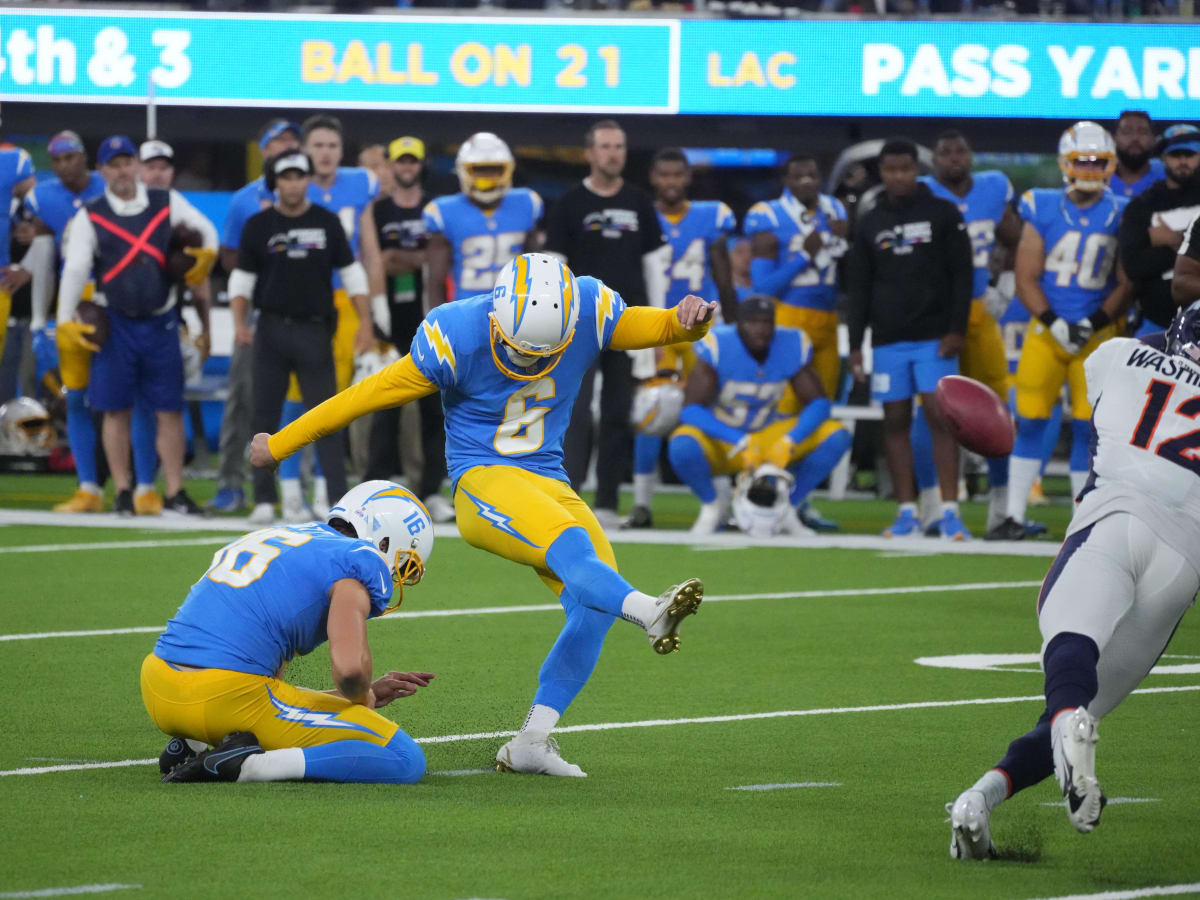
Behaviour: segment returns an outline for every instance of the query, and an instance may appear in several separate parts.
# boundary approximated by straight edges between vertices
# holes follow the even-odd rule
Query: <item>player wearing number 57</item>
[[[645,629],[654,650],[664,654],[677,649],[679,622],[698,607],[704,586],[690,578],[654,597],[634,589],[617,571],[614,553],[594,514],[571,488],[563,464],[562,440],[584,375],[602,351],[639,349],[701,339],[708,330],[716,304],[689,294],[673,309],[627,307],[620,296],[594,277],[575,277],[565,265],[545,254],[524,254],[503,267],[493,291],[434,308],[416,332],[409,355],[308,412],[275,435],[256,434],[250,456],[255,466],[269,466],[363,415],[441,391],[446,423],[446,453],[459,529],[469,544],[528,566],[558,595],[566,613],[565,625],[541,669],[533,705],[519,734],[498,751],[497,766],[505,771],[582,776],[582,769],[563,760],[549,734],[594,669],[608,628],[620,617]]]

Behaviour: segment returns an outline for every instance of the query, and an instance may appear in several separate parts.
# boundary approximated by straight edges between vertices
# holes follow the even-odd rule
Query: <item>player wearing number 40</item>
[[[255,531],[220,549],[141,666],[141,693],[150,719],[172,739],[160,757],[160,770],[167,782],[316,780],[342,782],[413,783],[425,774],[425,758],[420,746],[376,709],[427,686],[433,674],[391,672],[374,681],[365,621],[400,606],[405,586],[420,582],[433,547],[432,521],[416,497],[395,483],[374,480],[352,489],[330,510],[327,521]],[[328,639],[332,674],[337,690],[325,693],[294,687],[281,679],[290,659],[310,652]]]
[[[701,339],[708,330],[716,305],[689,294],[673,309],[626,307],[620,296],[594,277],[575,277],[565,265],[544,254],[524,254],[503,267],[493,291],[434,308],[418,329],[408,356],[318,406],[275,435],[257,434],[252,441],[251,460],[257,466],[271,465],[363,415],[440,391],[445,412],[447,459],[459,529],[468,543],[529,567],[560,597],[567,619],[541,670],[533,705],[519,734],[498,751],[497,766],[505,771],[582,776],[582,769],[563,760],[549,734],[592,672],[608,629],[618,617],[644,628],[656,653],[677,650],[679,622],[698,607],[704,586],[691,578],[654,597],[636,590],[617,572],[614,553],[594,514],[571,489],[563,463],[562,441],[584,375],[604,349],[633,350]]]

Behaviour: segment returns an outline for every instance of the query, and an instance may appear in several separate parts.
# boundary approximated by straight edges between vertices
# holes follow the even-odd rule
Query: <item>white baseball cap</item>
[[[159,140],[148,140],[140,145],[138,156],[141,162],[147,162],[154,159],[164,158],[173,163],[174,152],[172,147],[168,144]]]

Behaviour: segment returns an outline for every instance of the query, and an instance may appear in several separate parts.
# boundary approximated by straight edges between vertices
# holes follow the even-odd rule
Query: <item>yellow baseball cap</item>
[[[388,156],[391,161],[395,161],[406,155],[414,156],[418,161],[423,161],[425,157],[425,145],[418,137],[404,136],[391,141],[388,147]]]

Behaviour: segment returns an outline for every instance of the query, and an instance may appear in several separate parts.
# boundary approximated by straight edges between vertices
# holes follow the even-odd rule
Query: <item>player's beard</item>
[[[1127,169],[1134,171],[1140,170],[1148,162],[1152,155],[1150,151],[1146,151],[1135,153],[1125,150],[1117,149],[1117,156],[1120,163]]]

